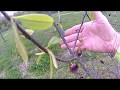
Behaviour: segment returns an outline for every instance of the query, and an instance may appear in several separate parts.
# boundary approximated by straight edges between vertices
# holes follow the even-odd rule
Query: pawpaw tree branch
[[[21,26],[16,22],[15,22],[18,28],[18,31],[19,29],[28,40],[29,40],[42,50],[47,54],[48,54],[48,52],[46,48],[40,43],[27,33],[22,26]],[[10,17],[5,11],[1,11],[1,12],[8,21],[10,21]],[[55,55],[56,59],[57,60],[63,62],[69,62],[73,60],[67,61],[65,61],[56,56]]]
[[[44,47],[39,43],[32,37],[22,28],[24,27],[22,27],[18,24],[16,22],[16,24],[18,28],[23,34],[25,37],[31,41],[41,49],[46,53],[48,53],[45,47]],[[2,11],[1,12],[6,18],[6,19],[10,21],[10,17],[9,16],[6,12]]]
[[[63,40],[66,45],[68,49],[71,53],[73,56],[74,57],[70,60],[65,61],[63,60],[62,60],[56,56],[55,56],[58,61],[65,62],[70,62],[76,59],[79,61],[81,66],[88,76],[89,74],[90,76],[90,71],[85,68],[84,63],[81,59],[80,61],[81,58],[78,58],[74,52],[73,54],[73,52],[68,45],[64,37],[64,33],[60,31],[62,30],[61,29],[54,21],[54,25],[58,31]],[[18,28],[18,31],[19,29],[28,40],[29,40],[42,50],[47,54],[48,54],[48,52],[46,48],[40,43],[37,41],[25,31],[23,27],[16,22],[15,22]],[[10,21],[10,17],[9,16],[5,11],[1,11],[1,12],[8,21]]]
[[[63,41],[70,53],[70,55],[71,53],[74,58],[75,56],[75,55],[71,49],[68,45],[68,44],[65,39],[64,37],[64,33],[62,29],[54,22],[53,24],[56,29],[58,32]],[[49,11],[48,10],[48,15],[51,16],[51,12]]]
[[[53,24],[56,29],[58,32],[64,43],[67,47],[67,48],[72,55],[73,56],[72,60],[77,60],[81,66],[82,68],[85,72],[87,76],[90,76],[91,74],[89,70],[87,69],[86,68],[84,64],[87,64],[83,62],[82,58],[80,58],[75,54],[77,53],[73,53],[75,52],[71,50],[66,41],[64,37],[64,33],[62,29],[54,22],[54,24]],[[49,11],[48,10],[48,15],[51,16],[51,12]],[[83,22],[86,15],[86,13],[82,21]],[[82,26],[81,24],[80,28]],[[69,61],[68,59],[67,61]],[[75,45],[76,45],[76,44],[75,43]]]

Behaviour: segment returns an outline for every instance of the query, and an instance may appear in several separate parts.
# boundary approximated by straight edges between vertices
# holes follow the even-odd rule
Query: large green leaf
[[[27,65],[28,57],[26,49],[23,43],[22,42],[18,32],[18,29],[12,17],[11,18],[11,23],[13,28],[15,41],[16,45],[16,47],[19,53],[26,65]]]
[[[53,37],[52,37],[48,43],[48,46],[46,47],[50,47],[50,46],[55,44],[60,43],[60,38],[55,36]]]
[[[29,14],[25,15],[14,17],[15,19],[20,21],[22,25],[28,28],[35,30],[45,30],[51,27],[52,26],[54,21],[53,18],[45,14]]]

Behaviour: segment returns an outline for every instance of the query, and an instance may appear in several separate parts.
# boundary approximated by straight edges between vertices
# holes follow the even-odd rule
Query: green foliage
[[[36,53],[36,55],[39,55],[36,61],[36,65],[37,63],[37,66],[40,61],[42,57],[45,53],[43,52],[41,53]]]
[[[50,49],[47,48],[48,53],[50,58],[50,78],[52,78],[53,72],[53,64],[55,68],[58,68],[57,62],[55,57],[53,53]]]
[[[26,49],[20,38],[17,27],[14,21],[13,22],[13,18],[11,18],[11,23],[13,28],[15,41],[16,45],[16,47],[19,53],[26,65],[27,65],[28,57]]]
[[[60,43],[60,38],[55,36],[53,36],[48,43],[48,46],[46,47],[50,47],[50,46],[55,44]]]
[[[31,29],[36,30],[45,30],[51,27],[52,26],[54,21],[53,18],[45,14],[28,14],[26,15],[25,15],[14,17],[15,19],[20,21],[22,24],[24,26]]]

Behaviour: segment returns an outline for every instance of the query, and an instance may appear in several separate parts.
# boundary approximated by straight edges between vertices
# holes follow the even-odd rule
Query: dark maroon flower
[[[70,70],[72,73],[77,73],[78,69],[78,65],[76,64],[72,64],[71,63]]]

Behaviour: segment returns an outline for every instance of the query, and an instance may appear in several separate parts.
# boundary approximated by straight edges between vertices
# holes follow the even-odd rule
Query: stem
[[[69,63],[70,62],[74,61],[76,59],[74,58],[67,60],[58,59],[58,61],[65,62]],[[56,58],[58,58],[57,55]]]
[[[75,56],[75,55],[72,51],[70,47],[69,47],[67,42],[66,41],[64,37],[64,33],[62,29],[54,22],[53,24],[56,29],[58,32],[63,41],[70,53],[70,55],[71,53],[74,58]],[[49,10],[48,15],[51,16],[51,12]]]
[[[53,24],[57,30],[62,39],[67,47],[67,48],[72,55],[73,55],[73,59],[72,59],[68,61],[64,61],[59,58],[55,56],[58,61],[67,62],[69,62],[75,60],[74,58],[75,58],[79,61],[82,68],[83,68],[87,75],[91,75],[90,74],[89,70],[86,69],[84,65],[82,59],[81,61],[81,57],[79,60],[78,56],[75,55],[70,48],[67,43],[64,37],[64,33],[60,27],[54,22]],[[25,31],[23,27],[22,27],[18,24],[16,22],[16,24],[18,28],[18,31],[19,29],[28,40],[32,41],[32,43],[33,43],[41,49],[47,54],[48,54],[48,53],[47,49],[38,42]],[[10,21],[10,17],[9,16],[6,12],[2,11],[1,12],[6,18],[6,19]],[[84,19],[86,15],[85,13],[83,20],[84,20]],[[50,15],[50,14],[49,13],[49,15]],[[82,21],[82,23],[83,23],[83,22]],[[81,26],[82,26],[82,25],[81,24]],[[80,30],[79,29],[79,31],[80,31]],[[77,38],[78,38],[78,37],[77,36]]]
[[[19,31],[20,30],[23,33],[24,36],[33,43],[34,43],[36,46],[39,47],[40,49],[43,50],[45,53],[48,54],[48,52],[47,49],[38,42],[25,31],[24,28],[21,27],[20,25],[16,23],[17,26]],[[10,21],[10,18],[9,15],[5,11],[1,11],[1,12],[7,20]],[[65,62],[65,61],[61,60],[61,59],[55,56],[58,61],[62,61]],[[66,62],[67,62],[67,61]]]
[[[74,45],[73,50],[73,52],[76,46],[76,43],[78,39],[79,35],[80,32],[85,18],[86,14],[86,12],[82,19],[82,22],[79,29],[78,28],[78,32]]]
[[[18,30],[19,30],[23,33],[25,37],[31,41],[41,49],[46,53],[48,53],[46,48],[44,47],[39,43],[32,37],[22,28],[24,27],[22,27],[18,24],[16,22],[16,24],[18,28]],[[6,12],[2,11],[1,12],[6,18],[6,19],[10,21],[10,18]]]
[[[120,72],[119,63],[113,59],[111,55],[109,54],[108,54],[111,59],[114,63],[116,67],[116,70],[117,78],[120,78]]]
[[[91,21],[91,19],[88,14],[86,10],[86,14],[89,20]]]
[[[83,69],[86,73],[88,75],[90,75],[90,73],[85,67],[82,60],[81,61],[81,57],[79,60],[79,58],[74,52],[73,54],[74,49],[73,52],[68,45],[64,37],[64,34],[61,28],[54,22],[54,25],[60,36],[67,47],[67,48],[72,55],[73,55],[73,59],[70,60],[73,60],[77,59]],[[51,12],[49,10],[48,15],[51,16]],[[83,18],[82,23],[83,24],[84,19],[86,15],[86,13]],[[82,24],[80,27],[81,29]],[[80,30],[79,29],[79,31],[80,31]],[[74,58],[75,58],[76,59],[74,59]]]

